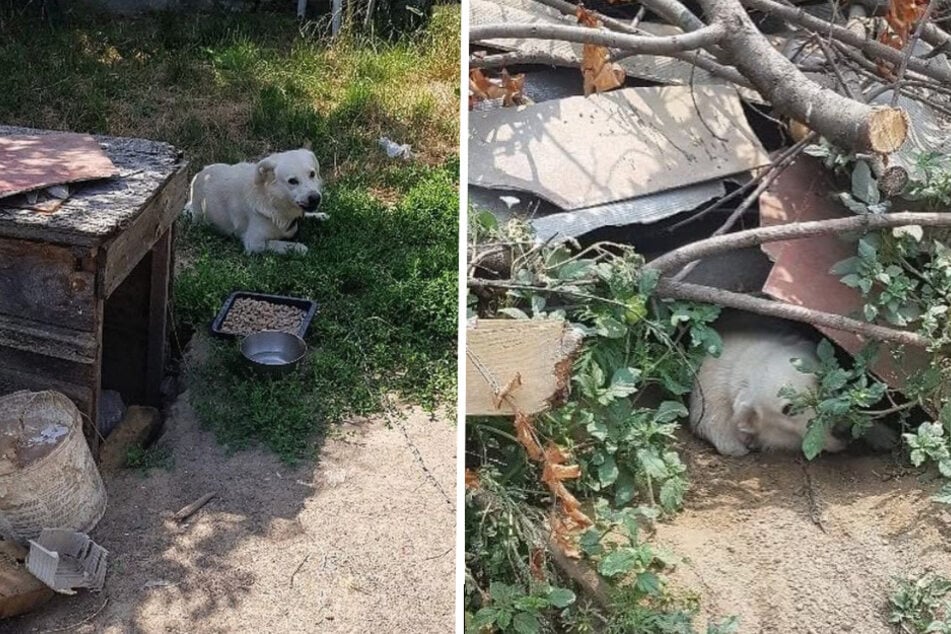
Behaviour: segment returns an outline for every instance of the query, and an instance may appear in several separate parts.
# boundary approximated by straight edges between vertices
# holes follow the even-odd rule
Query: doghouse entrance
[[[170,235],[166,235],[152,251],[148,252],[106,300],[104,306],[102,343],[101,389],[118,392],[126,406],[139,405],[160,406],[161,396],[160,388],[165,362],[165,340],[170,261]]]

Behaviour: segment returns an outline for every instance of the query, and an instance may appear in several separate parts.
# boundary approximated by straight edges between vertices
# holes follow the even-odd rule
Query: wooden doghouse
[[[97,416],[102,389],[118,390],[127,404],[158,405],[165,361],[168,302],[172,274],[173,222],[184,206],[187,190],[186,166],[176,148],[164,143],[130,138],[95,137],[119,171],[120,177],[77,186],[76,191],[53,213],[4,207],[4,199],[0,199],[0,394],[22,389],[53,389],[68,395],[84,413],[86,435],[94,455],[98,456]],[[44,131],[0,126],[0,135],[40,134]]]

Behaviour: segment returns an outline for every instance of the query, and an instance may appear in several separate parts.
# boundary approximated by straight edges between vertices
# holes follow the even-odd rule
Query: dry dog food
[[[305,311],[293,306],[248,298],[240,298],[235,300],[227,314],[221,327],[222,332],[238,335],[245,335],[265,330],[274,330],[292,333],[297,333],[306,315]]]

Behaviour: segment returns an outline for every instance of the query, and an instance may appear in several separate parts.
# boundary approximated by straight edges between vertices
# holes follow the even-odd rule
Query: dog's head
[[[792,402],[782,394],[784,386],[798,392],[815,390],[818,381],[814,374],[800,372],[790,363],[778,359],[772,362],[767,361],[761,369],[757,381],[741,387],[733,404],[734,413],[738,422],[738,430],[749,439],[748,445],[757,447],[763,450],[778,449],[796,450],[800,448],[814,414],[813,410],[808,408],[802,411],[795,411]],[[828,452],[836,452],[844,449],[848,442],[836,437],[831,431],[827,433],[824,450]]]
[[[320,176],[318,162],[314,154],[307,149],[299,149],[272,155],[263,159],[257,163],[257,183],[267,188],[268,195],[294,204],[300,209],[301,213],[315,211],[320,205],[322,198],[322,180]]]

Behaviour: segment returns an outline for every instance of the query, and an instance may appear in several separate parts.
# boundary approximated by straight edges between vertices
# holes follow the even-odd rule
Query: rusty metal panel
[[[45,135],[0,135],[0,166],[4,166],[0,174],[0,197],[3,197],[56,185],[113,177],[118,175],[118,170],[92,136],[72,133],[58,133]]]

